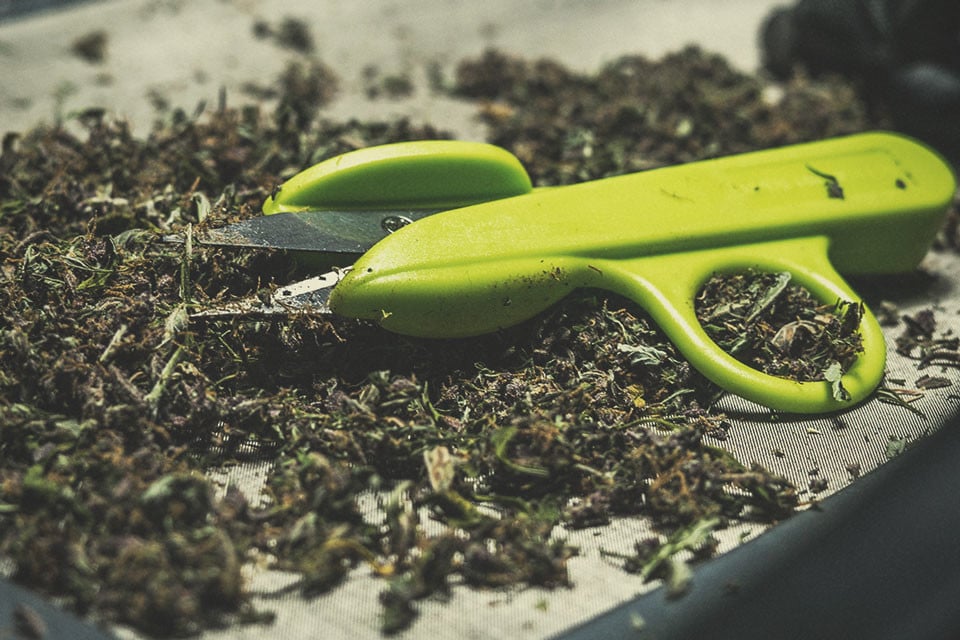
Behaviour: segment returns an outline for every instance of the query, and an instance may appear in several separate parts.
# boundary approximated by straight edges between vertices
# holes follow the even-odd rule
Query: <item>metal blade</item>
[[[208,230],[194,239],[199,243],[207,245],[281,249],[293,251],[359,255],[363,253],[384,237],[414,221],[439,212],[444,209],[405,209],[401,210],[325,210],[282,213],[257,217],[221,228]]]
[[[299,312],[322,315],[331,314],[327,301],[331,290],[350,269],[346,269],[336,269],[327,273],[291,284],[278,289],[267,299],[257,296],[229,303],[220,307],[208,309],[192,314],[191,317],[200,318],[224,318],[240,316],[253,316],[257,317],[283,315]]]

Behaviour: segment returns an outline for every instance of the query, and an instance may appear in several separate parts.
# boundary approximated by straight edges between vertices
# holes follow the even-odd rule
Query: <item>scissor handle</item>
[[[877,320],[866,306],[859,327],[863,350],[840,381],[848,394],[842,398],[835,395],[830,381],[799,382],[766,374],[743,363],[721,349],[706,333],[695,313],[695,300],[704,282],[714,273],[748,270],[791,272],[792,279],[825,303],[861,301],[833,267],[828,258],[829,239],[823,235],[800,238],[635,258],[568,257],[547,262],[535,256],[489,265],[483,274],[473,272],[474,287],[464,287],[463,275],[441,267],[426,275],[423,271],[416,287],[410,287],[399,274],[395,285],[404,292],[402,299],[376,310],[359,290],[334,288],[330,305],[339,313],[373,318],[386,328],[401,333],[425,336],[472,335],[510,326],[551,305],[576,288],[604,288],[633,299],[645,309],[695,369],[726,390],[770,408],[795,413],[823,413],[849,407],[864,400],[878,385],[885,371],[886,344]],[[356,268],[365,270],[365,262],[361,260]]]
[[[606,261],[592,266],[606,272],[608,286],[639,302],[697,370],[726,390],[765,406],[788,412],[806,413],[831,411],[854,405],[868,397],[880,382],[884,374],[886,355],[885,340],[876,318],[865,305],[859,328],[863,350],[840,381],[847,393],[843,398],[834,393],[830,382],[799,382],[763,373],[741,362],[721,349],[707,334],[697,318],[694,302],[704,282],[717,272],[740,272],[750,269],[771,272],[789,272],[794,282],[804,287],[822,302],[831,304],[839,301],[860,302],[859,298],[836,271],[828,258],[829,239],[821,235],[802,238],[618,261]]]
[[[527,193],[532,190],[531,180],[519,160],[505,149],[486,143],[446,140],[427,140],[387,144],[355,150],[327,159],[300,172],[285,182],[262,206],[265,214],[311,210],[346,209],[374,210],[412,208],[442,209],[461,207]]]

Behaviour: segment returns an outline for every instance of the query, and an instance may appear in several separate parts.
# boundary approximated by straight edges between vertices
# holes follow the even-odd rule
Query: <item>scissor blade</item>
[[[333,271],[285,286],[274,291],[269,297],[253,296],[249,298],[228,303],[219,307],[203,310],[193,314],[192,317],[211,318],[224,318],[240,316],[251,316],[258,317],[288,315],[293,312],[300,312],[318,315],[327,315],[331,313],[328,303],[330,291],[342,278],[349,269],[335,269]]]
[[[359,255],[363,253],[387,235],[414,221],[441,211],[443,209],[404,209],[400,210],[323,210],[282,213],[258,217],[223,227],[208,230],[195,239],[199,244],[239,247],[282,249],[293,251]]]

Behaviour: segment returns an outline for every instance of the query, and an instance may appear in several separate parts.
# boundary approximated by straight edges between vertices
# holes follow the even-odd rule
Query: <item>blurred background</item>
[[[730,0],[720,3],[703,0],[537,0],[532,2],[440,0],[405,3],[386,0],[348,1],[186,0],[7,0],[0,3],[0,129],[14,131],[64,118],[73,109],[101,106],[131,121],[135,131],[144,131],[162,108],[179,107],[189,110],[225,99],[233,105],[269,98],[268,86],[290,60],[308,55],[335,69],[339,77],[337,99],[328,107],[330,117],[387,117],[399,115],[428,120],[468,138],[483,136],[470,110],[427,89],[459,60],[492,48],[528,58],[548,57],[576,71],[591,72],[622,54],[641,54],[654,59],[691,43],[723,56],[744,73],[764,70],[773,79],[786,77],[799,65],[811,74],[843,73],[885,110],[901,130],[934,142],[955,159],[960,147],[960,6],[952,0],[799,0]],[[401,81],[388,100],[371,100],[373,82],[384,79]]]
[[[778,3],[773,0],[731,0],[720,4],[709,0],[599,0],[588,3],[569,0],[538,0],[534,2],[438,0],[405,3],[386,0],[313,2],[309,0],[278,2],[251,0],[86,0],[37,2],[10,0],[0,6],[0,129],[11,131],[62,118],[73,110],[100,106],[130,120],[138,132],[147,129],[161,107],[181,107],[190,111],[200,103],[214,104],[222,91],[233,106],[262,98],[263,91],[289,61],[309,54],[337,71],[341,83],[328,115],[366,117],[400,114],[430,121],[472,137],[480,134],[470,116],[475,109],[453,103],[426,90],[430,74],[450,72],[456,61],[492,48],[531,58],[550,57],[576,70],[591,71],[625,53],[639,53],[655,58],[692,42],[725,56],[739,69],[752,72],[759,67],[758,30],[765,16]],[[415,86],[388,99],[370,100],[369,89],[374,77],[404,78]]]

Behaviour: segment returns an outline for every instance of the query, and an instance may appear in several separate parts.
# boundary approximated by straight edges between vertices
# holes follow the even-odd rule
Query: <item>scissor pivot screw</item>
[[[384,218],[381,223],[382,229],[388,233],[392,233],[405,226],[411,223],[411,219],[405,216],[397,215],[391,215]]]

